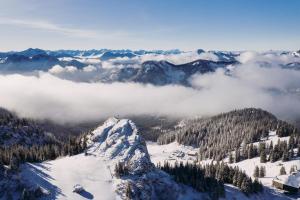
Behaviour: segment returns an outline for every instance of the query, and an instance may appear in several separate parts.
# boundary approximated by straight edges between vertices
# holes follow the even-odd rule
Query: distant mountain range
[[[93,50],[61,50],[53,51],[31,48],[26,50],[17,52],[13,51],[9,52],[0,52],[0,72],[5,73],[25,73],[37,71],[49,71],[53,66],[58,65],[63,68],[69,66],[75,67],[78,71],[89,65],[93,65],[95,69],[93,78],[82,80],[83,81],[93,81],[109,83],[116,82],[134,82],[158,85],[177,84],[189,86],[188,79],[195,74],[203,74],[213,72],[219,68],[226,68],[240,64],[237,58],[241,52],[213,51],[206,51],[199,49],[193,53],[196,60],[180,64],[171,63],[170,61],[164,60],[165,56],[183,56],[179,54],[187,53],[176,49],[164,51],[160,50],[149,51],[145,50],[131,51],[133,50],[111,50],[107,49]],[[295,58],[300,57],[300,51],[291,52],[284,51],[280,52],[270,52],[276,55],[290,55]],[[300,70],[300,61],[298,62],[292,62],[282,65],[283,68]],[[267,66],[271,63],[259,63],[263,66]],[[108,63],[109,67],[104,67],[102,63]],[[71,76],[65,78],[73,80]],[[148,57],[144,58],[145,55],[153,55]],[[198,59],[202,56],[204,58]]]
[[[48,50],[44,50],[36,48],[30,48],[23,51],[18,51],[20,52],[15,51],[5,52],[0,52],[0,58],[4,58],[6,57],[14,54],[19,55],[30,57],[41,54],[46,55],[52,56],[57,58],[66,57],[99,57],[105,60],[120,57],[130,57],[147,54],[160,54],[164,55],[173,54],[179,54],[183,52],[177,49],[171,50],[155,50],[151,51],[145,50],[139,50],[135,51],[126,49],[124,50],[116,50],[104,49],[94,50],[96,49],[88,50],[58,50],[54,51]]]

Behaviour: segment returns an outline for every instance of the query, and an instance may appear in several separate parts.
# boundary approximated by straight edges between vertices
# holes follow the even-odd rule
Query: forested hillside
[[[22,118],[17,117],[14,113],[8,111],[0,107],[0,147],[8,147],[19,144],[25,146],[37,145],[41,145],[47,143],[53,143],[57,142],[51,134],[44,131],[33,121],[28,119]]]
[[[41,128],[38,123],[30,119],[20,118],[10,111],[0,108],[0,199],[13,199],[13,194],[18,194],[23,199],[37,199],[43,195],[43,191],[39,186],[33,187],[28,186],[24,181],[20,180],[19,173],[20,164],[26,162],[38,162],[55,159],[60,156],[69,155],[73,155],[83,151],[84,147],[80,143],[80,137],[69,137],[69,139],[65,141],[58,140],[55,136]]]
[[[273,115],[264,110],[252,108],[248,108],[246,109],[236,110],[211,117],[188,120],[184,122],[185,125],[181,128],[161,136],[157,139],[159,144],[166,144],[175,141],[179,142],[181,144],[194,146],[200,148],[200,157],[205,158],[212,158],[218,160],[225,158],[228,152],[235,150],[243,144],[247,145],[248,144],[260,141],[260,139],[268,136],[270,131],[276,131],[277,136],[281,137],[293,135],[295,139],[294,140],[295,147],[300,142],[299,133],[294,126],[286,122],[279,120]]]
[[[52,133],[47,132],[42,128],[34,121],[29,119],[20,118],[13,113],[0,107],[0,164],[8,165],[12,168],[17,169],[19,164],[26,161],[33,162],[40,162],[45,160],[54,159],[59,156],[76,154],[82,151],[84,147],[80,143],[80,137],[70,137],[65,141],[58,140]]]

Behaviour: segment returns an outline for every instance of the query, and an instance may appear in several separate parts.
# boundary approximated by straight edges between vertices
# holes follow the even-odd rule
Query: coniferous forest
[[[239,162],[246,159],[249,159],[260,156],[260,163],[271,162],[275,162],[279,160],[287,161],[300,156],[300,138],[297,129],[288,123],[278,120],[274,116],[267,112],[259,109],[244,109],[218,115],[214,117],[197,119],[186,122],[186,126],[171,133],[167,133],[158,137],[158,143],[163,144],[168,143],[176,140],[180,143],[194,146],[199,148],[198,156],[199,160],[210,158],[218,161],[228,156],[230,163]],[[15,115],[5,110],[1,110],[0,121],[1,136],[0,155],[0,176],[7,180],[16,181],[12,178],[15,172],[17,172],[21,163],[28,162],[40,162],[48,160],[53,160],[61,156],[81,154],[86,148],[85,136],[87,133],[77,136],[70,136],[65,140],[59,140],[54,136],[46,132],[31,120],[19,118]],[[265,177],[266,169],[256,167],[253,175],[255,178],[253,179],[246,175],[242,170],[237,167],[231,167],[223,162],[212,163],[205,165],[177,162],[173,165],[165,161],[163,164],[156,167],[171,175],[176,182],[193,187],[196,191],[207,193],[211,199],[218,199],[225,196],[224,184],[231,184],[237,187],[245,194],[249,196],[263,191],[263,187],[257,178]],[[117,178],[124,176],[129,175],[128,168],[125,163],[117,162],[114,173]],[[40,188],[38,187],[31,191],[25,186],[20,185],[23,191],[24,199],[39,196]],[[279,140],[274,145],[273,142],[267,143],[263,141],[268,139],[270,131],[275,131],[279,137],[290,136],[290,140]],[[286,174],[286,169],[281,169],[279,174]],[[4,184],[3,188],[7,188],[9,184]],[[260,142],[254,146],[253,142]],[[129,197],[131,189],[128,189]]]
[[[207,118],[203,118],[188,120],[183,123],[186,125],[172,132],[161,135],[157,140],[159,144],[167,144],[171,142],[176,141],[181,144],[188,145],[200,148],[199,153],[199,158],[203,159],[207,158],[216,160],[220,160],[228,156],[231,151],[236,151],[236,160],[237,162],[243,159],[252,158],[264,153],[271,153],[270,159],[274,161],[278,160],[282,158],[287,159],[293,156],[292,147],[297,148],[300,144],[300,138],[298,130],[292,125],[286,122],[279,120],[273,115],[260,109],[248,108],[247,109],[237,110]],[[276,131],[276,133],[279,137],[292,136],[293,140],[288,145],[283,142],[279,144],[264,148],[270,152],[257,151],[259,150],[250,144],[251,143],[257,142],[264,138],[267,138],[270,131]],[[242,145],[243,149],[239,150]]]
[[[184,165],[182,162],[178,163],[177,162],[173,165],[165,161],[163,165],[158,164],[158,168],[164,171],[173,176],[174,180],[180,183],[188,185],[201,192],[207,192],[212,199],[217,199],[221,197],[225,197],[224,184],[232,184],[237,187],[243,192],[247,195],[258,193],[263,191],[263,185],[256,179],[253,180],[237,167],[230,167],[221,161],[221,163],[202,165],[186,163]]]
[[[41,162],[47,160],[52,160],[60,156],[70,155],[74,155],[82,152],[85,147],[85,143],[81,143],[81,136],[71,136],[65,140],[58,140],[52,135],[46,132],[37,125],[33,120],[22,118],[17,117],[15,114],[4,109],[0,108],[0,164],[7,165],[16,168],[20,163],[27,162]]]

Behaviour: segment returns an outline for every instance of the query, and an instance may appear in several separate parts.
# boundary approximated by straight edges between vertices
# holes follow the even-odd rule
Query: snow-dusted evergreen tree
[[[284,166],[283,165],[280,169],[280,171],[279,175],[286,175],[286,171]]]
[[[234,159],[232,153],[230,151],[229,156],[229,162],[230,164],[234,162]]]
[[[296,171],[294,164],[293,166],[291,166],[289,174],[290,173],[291,174]]]
[[[257,166],[256,165],[254,171],[253,175],[256,179],[257,178],[259,177],[259,167]]]
[[[252,182],[250,178],[244,178],[241,185],[241,191],[248,195],[248,194],[252,193]]]
[[[238,148],[235,150],[235,161],[236,163],[240,161],[241,160],[240,151]]]
[[[267,161],[267,157],[265,149],[263,149],[260,153],[260,162],[262,163],[266,163]]]
[[[202,165],[193,164],[185,163],[187,164],[179,163],[175,163],[175,165],[171,165],[166,161],[163,166],[158,165],[159,168],[172,175],[176,181],[185,184],[189,185],[193,187],[197,190],[203,192],[208,192],[213,200],[219,197],[224,197],[224,183],[227,183],[235,185],[247,194],[250,194],[260,192],[263,190],[262,184],[257,181],[255,182],[242,171],[237,167],[230,167],[223,162],[214,164]]]
[[[265,166],[261,166],[259,170],[259,177],[261,178],[265,177],[266,173],[266,169]]]

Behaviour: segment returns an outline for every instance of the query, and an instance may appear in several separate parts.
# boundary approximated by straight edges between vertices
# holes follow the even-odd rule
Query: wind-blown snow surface
[[[107,162],[103,161],[103,158],[96,156],[85,156],[83,153],[75,156],[61,158],[59,159],[39,164],[31,164],[29,163],[23,166],[22,172],[21,176],[30,183],[37,184],[50,193],[42,199],[94,199],[105,200],[116,199],[116,195],[112,183],[112,178],[107,167]],[[79,194],[72,192],[74,184],[80,184],[86,190]]]

